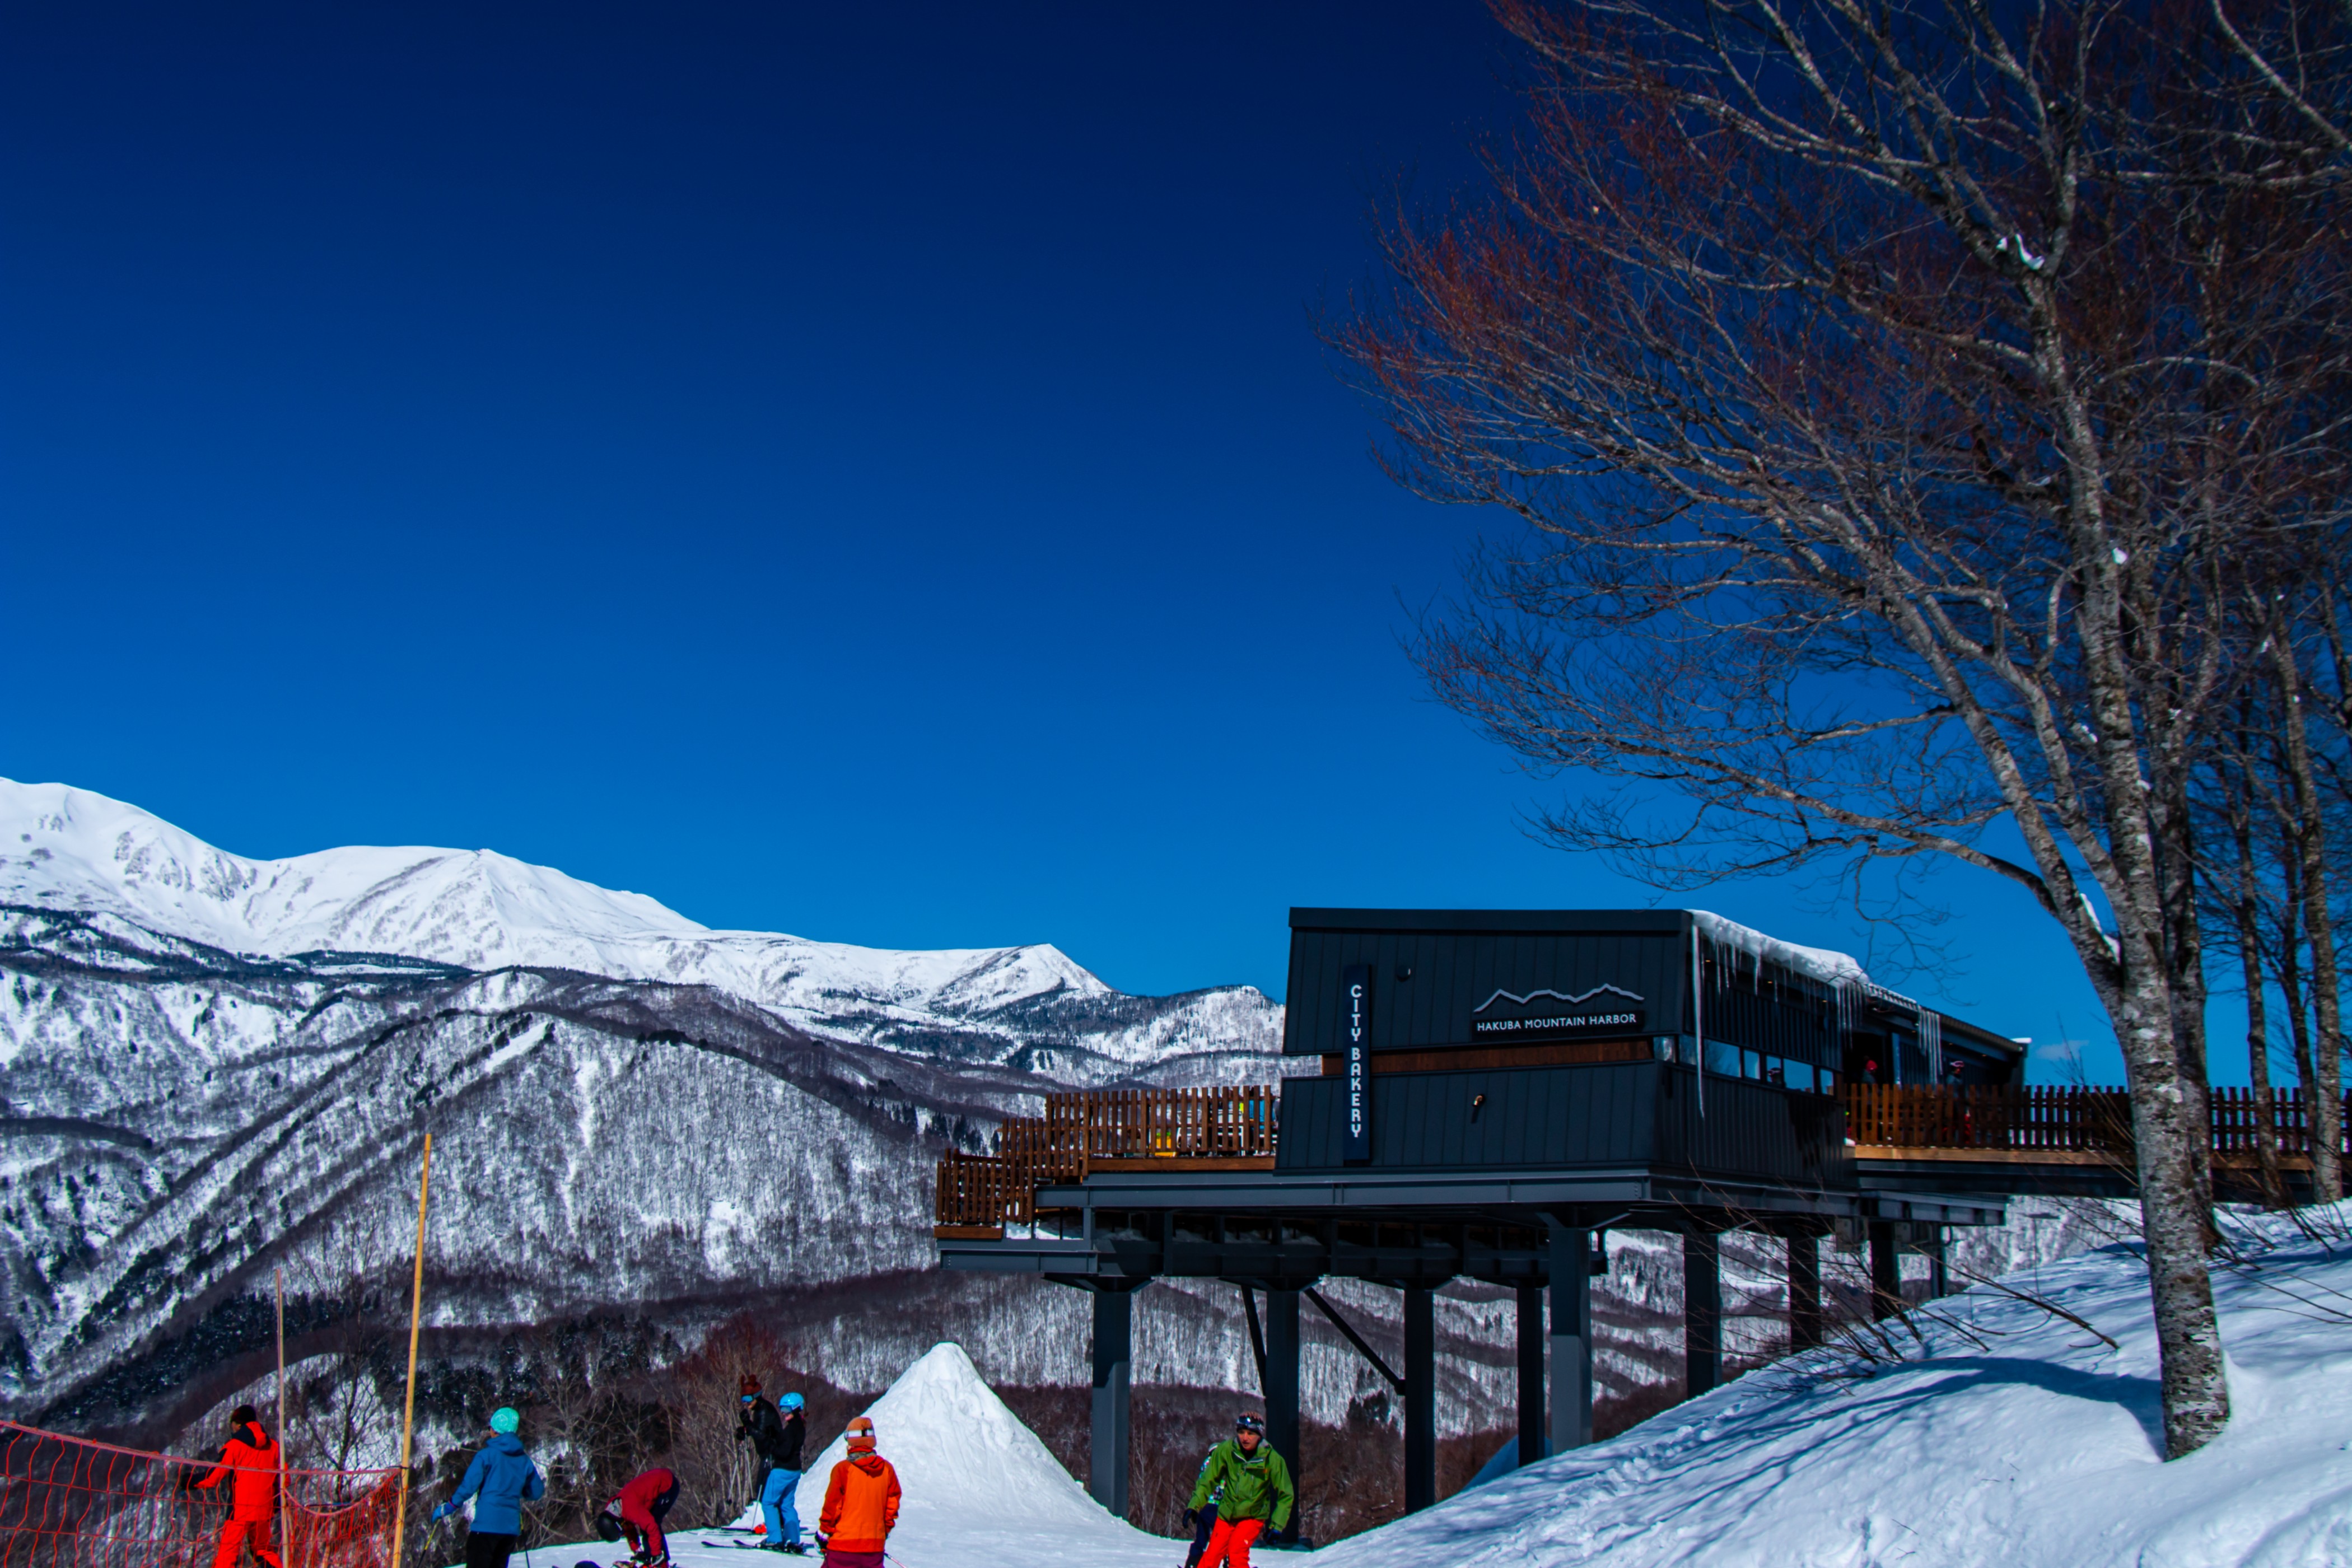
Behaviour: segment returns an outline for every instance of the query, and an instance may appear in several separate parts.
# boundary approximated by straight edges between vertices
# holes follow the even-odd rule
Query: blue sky
[[[1452,3],[1126,7],[489,5],[140,6],[26,0],[0,21],[0,637],[12,670],[0,773],[103,790],[253,857],[362,842],[483,846],[656,897],[702,921],[898,947],[1053,941],[1123,988],[1156,992],[1244,980],[1280,994],[1290,904],[1578,906],[1664,901],[1525,836],[1522,814],[1550,790],[1425,699],[1397,643],[1412,608],[1446,592],[1482,519],[1405,497],[1370,461],[1373,414],[1338,381],[1313,323],[1372,276],[1371,208],[1475,189],[1475,145],[1508,124],[1511,52],[1478,5]],[[1911,984],[2011,1035],[2100,1034],[2088,988],[2021,894],[1951,876],[1953,974]],[[1690,900],[1799,940],[1855,947],[1868,938],[1799,889],[1732,885]]]

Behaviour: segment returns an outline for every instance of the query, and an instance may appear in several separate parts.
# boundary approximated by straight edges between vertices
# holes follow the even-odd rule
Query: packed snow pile
[[[983,1382],[960,1345],[942,1342],[916,1361],[865,1414],[875,1422],[878,1452],[896,1468],[903,1491],[901,1519],[888,1543],[891,1556],[921,1568],[999,1568],[1007,1563],[1066,1563],[1113,1568],[1166,1568],[1181,1556],[1182,1547],[1137,1530],[1103,1510]],[[805,1531],[816,1525],[833,1467],[846,1456],[845,1436],[836,1436],[805,1473],[795,1500]],[[720,1531],[681,1531],[672,1539],[673,1561],[694,1567],[742,1562]],[[745,1531],[760,1523],[755,1507],[736,1522]],[[570,1549],[558,1548],[550,1555],[569,1561]]]
[[[896,1467],[907,1494],[902,1529],[957,1528],[975,1519],[1047,1531],[1102,1527],[1142,1537],[1106,1513],[1037,1437],[989,1388],[961,1345],[943,1342],[921,1357],[865,1413],[876,1425],[878,1450]],[[845,1434],[835,1436],[803,1477],[797,1499],[804,1521],[817,1519],[831,1470],[847,1453]]]
[[[2017,1296],[1982,1286],[1936,1304],[1906,1361],[1875,1366],[1830,1350],[1780,1363],[1658,1416],[1613,1441],[1519,1470],[1414,1517],[1342,1543],[1319,1559],[1332,1568],[1706,1564],[1708,1568],[1852,1568],[1907,1563],[1941,1568],[2321,1568],[2352,1560],[2352,1205],[2309,1214],[2319,1240],[2280,1215],[2232,1222],[2244,1264],[2215,1270],[2235,1411],[2226,1435],[2192,1457],[2163,1463],[2157,1357],[2144,1261],[2132,1247],[2116,1246],[2011,1277],[2016,1289],[2062,1305],[2100,1331],[2094,1334]]]

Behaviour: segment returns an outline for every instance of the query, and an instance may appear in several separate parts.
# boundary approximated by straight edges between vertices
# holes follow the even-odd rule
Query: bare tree
[[[1506,508],[1528,526],[1528,543],[1479,558],[1466,603],[1423,624],[1417,654],[1437,693],[1536,765],[1617,780],[1543,820],[1562,845],[1608,851],[1664,887],[1828,861],[1943,855],[2022,888],[2062,930],[2110,1018],[2126,1063],[2170,1456],[2193,1451],[2226,1422],[2229,1400],[2205,1257],[2210,1233],[2195,784],[2243,663],[2242,585],[2279,572],[2267,506],[2289,490],[2248,481],[2245,452],[2291,445],[2263,423],[2308,417],[2311,389],[2276,387],[2278,309],[2337,240],[2332,205],[2269,172],[2300,110],[2245,85],[2252,71],[2213,27],[2182,33],[2113,5],[2037,5],[1998,16],[1967,0],[1785,7],[1776,0],[1619,0],[1550,12],[1525,0],[1496,5],[1540,65],[1520,145],[1492,162],[1496,202],[1390,230],[1395,293],[1340,336],[1391,414],[1399,477],[1433,499]],[[2022,859],[1989,846],[1986,827],[2013,826]],[[2336,296],[2302,302],[2332,331]]]

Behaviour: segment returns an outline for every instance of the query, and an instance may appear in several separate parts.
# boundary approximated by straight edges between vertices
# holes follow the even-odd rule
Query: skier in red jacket
[[[609,1542],[628,1538],[632,1552],[643,1568],[662,1568],[669,1562],[662,1522],[678,1496],[679,1483],[672,1471],[658,1468],[643,1472],[625,1484],[595,1521],[599,1537]]]
[[[270,1528],[276,1510],[283,1459],[277,1446],[260,1426],[255,1408],[246,1405],[237,1407],[231,1417],[231,1436],[215,1468],[201,1479],[189,1483],[195,1489],[215,1489],[227,1479],[231,1484],[231,1515],[222,1528],[213,1568],[236,1568],[244,1546],[250,1542],[255,1556],[268,1568],[281,1568],[279,1556],[268,1547]]]

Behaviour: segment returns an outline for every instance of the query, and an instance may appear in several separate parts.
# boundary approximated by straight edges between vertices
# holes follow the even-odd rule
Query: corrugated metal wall
[[[1293,1055],[1339,1051],[1342,973],[1352,964],[1373,968],[1372,1048],[1379,1050],[1470,1044],[1473,1011],[1500,989],[1522,995],[1545,987],[1576,995],[1605,983],[1635,994],[1647,1016],[1644,1033],[1676,1034],[1686,1028],[1683,1015],[1689,956],[1677,915],[1667,914],[1663,931],[1574,932],[1294,930],[1286,1000],[1285,1050]]]
[[[1299,1056],[1339,1051],[1344,971],[1360,963],[1372,970],[1371,1045],[1374,1051],[1479,1044],[1471,1028],[1478,1009],[1499,992],[1524,996],[1544,990],[1578,996],[1604,984],[1640,998],[1643,1035],[1675,1036],[1689,1034],[1690,933],[1680,911],[1569,911],[1546,918],[1588,929],[1481,930],[1465,924],[1481,917],[1465,912],[1463,929],[1409,929],[1411,916],[1360,910],[1367,928],[1307,925],[1294,927],[1286,1016],[1285,1052]],[[1718,962],[1726,954],[1709,954],[1705,1005],[1708,1039],[1834,1070],[1843,1070],[1835,998],[1829,987],[1773,970],[1759,978],[1752,965]]]
[[[1702,1118],[1695,1069],[1666,1063],[1380,1075],[1371,1080],[1373,1167],[1391,1169],[1492,1167],[1653,1166],[1762,1179],[1818,1183],[1847,1180],[1841,1116],[1833,1100],[1741,1080],[1709,1079]],[[1285,1084],[1277,1164],[1285,1170],[1341,1169],[1345,1152],[1344,1081],[1307,1078]]]

